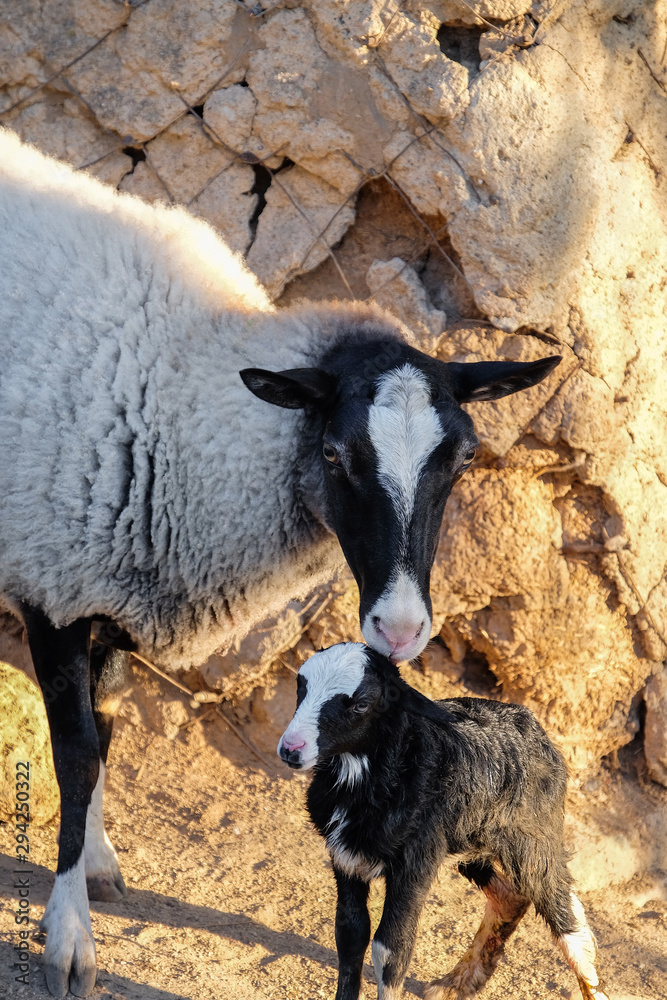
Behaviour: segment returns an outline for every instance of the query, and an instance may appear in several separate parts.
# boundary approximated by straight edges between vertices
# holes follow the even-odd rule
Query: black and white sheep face
[[[370,668],[370,652],[364,644],[346,643],[334,646],[313,655],[300,669],[297,681],[297,708],[293,718],[278,744],[278,754],[285,763],[296,769],[309,769],[319,762],[340,754],[352,756],[364,746],[371,726],[374,713],[383,696],[383,689],[378,678]]]
[[[413,363],[407,362],[378,376],[362,417],[350,404],[331,415],[325,427],[323,449],[328,508],[346,559],[354,572],[360,591],[360,618],[362,633],[370,646],[397,662],[415,657],[429,640],[431,626],[430,573],[446,501],[454,481],[471,464],[477,443],[472,422],[452,398],[437,400],[434,382]]]
[[[443,363],[395,340],[346,347],[339,358],[334,351],[324,359],[323,367],[273,373],[253,368],[240,373],[247,387],[258,397],[280,406],[305,409],[313,421],[310,434],[317,428],[319,474],[326,522],[336,534],[360,589],[360,620],[363,636],[373,649],[397,662],[418,656],[431,636],[430,576],[445,504],[455,482],[471,464],[478,444],[470,416],[459,406],[462,402],[497,398],[537,384],[561,360],[556,357],[534,362]]]

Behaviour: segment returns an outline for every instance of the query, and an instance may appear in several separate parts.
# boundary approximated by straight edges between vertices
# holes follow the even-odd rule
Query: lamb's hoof
[[[70,927],[70,933],[63,933],[60,927],[49,934],[46,924],[43,920],[40,926],[40,936],[46,935],[46,945],[44,954],[43,965],[48,991],[54,997],[65,997],[70,990],[75,996],[85,998],[93,991],[96,981],[96,966],[95,945],[92,937],[83,926]]]
[[[592,986],[582,978],[578,977],[578,980],[583,1000],[609,1000],[606,988],[601,982],[596,986]]]
[[[117,867],[116,871],[105,872],[86,877],[87,892],[89,900],[112,902],[117,902],[127,895],[127,889],[120,870]]]
[[[461,991],[453,985],[449,976],[446,976],[441,979],[434,981],[427,986],[424,992],[424,996],[425,1000],[462,1000],[475,994],[470,992]]]

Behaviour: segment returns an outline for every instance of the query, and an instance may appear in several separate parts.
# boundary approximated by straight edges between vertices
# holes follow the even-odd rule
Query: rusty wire
[[[276,183],[299,213],[312,231],[318,233],[315,225],[285,185],[277,178],[277,174],[264,163],[264,167],[270,175],[271,183]],[[210,124],[205,123],[203,118],[185,99],[177,89],[178,95],[190,112],[200,124],[203,130],[209,132],[224,149],[228,150],[245,163],[249,162],[227,146]],[[322,243],[336,268],[348,292],[350,299],[354,298],[350,285],[333,251],[320,235],[316,235],[316,240]],[[266,159],[270,159],[274,154],[270,154]],[[259,162],[258,157],[255,162]]]

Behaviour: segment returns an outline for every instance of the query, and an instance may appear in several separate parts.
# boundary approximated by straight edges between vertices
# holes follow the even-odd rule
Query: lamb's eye
[[[371,703],[367,701],[361,701],[356,703],[352,707],[353,711],[358,714],[363,714],[367,712],[371,707]]]
[[[333,465],[340,465],[340,458],[338,452],[331,445],[325,444],[323,447],[323,455],[327,462]]]
[[[471,464],[475,457],[476,453],[476,449],[470,449],[466,454],[464,458],[463,467],[466,468]]]

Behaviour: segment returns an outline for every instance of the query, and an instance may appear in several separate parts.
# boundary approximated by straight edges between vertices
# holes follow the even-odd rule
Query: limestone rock
[[[132,160],[122,150],[122,142],[119,137],[103,131],[82,105],[72,97],[63,97],[50,91],[40,93],[40,100],[18,109],[7,117],[3,124],[8,125],[26,141],[35,145],[43,152],[83,169],[115,187],[132,168]]]
[[[243,79],[243,69],[232,65],[243,44],[244,18],[238,35],[233,29],[238,10],[233,0],[210,0],[184,5],[177,0],[166,0],[158,4],[143,4],[133,10],[124,29],[111,35],[89,57],[78,62],[69,72],[70,80],[92,107],[101,123],[123,135],[139,140],[149,139],[180,115],[184,109],[178,90],[189,104],[196,105],[226,75],[226,83]]]
[[[667,668],[663,670],[648,681],[645,694],[646,709],[645,732],[645,751],[648,768],[652,779],[667,787]]]
[[[308,6],[316,29],[318,40],[324,50],[332,57],[345,57],[362,66],[367,65],[372,57],[372,52],[384,34],[385,28],[392,14],[384,0],[334,0],[328,3],[323,3],[318,0],[310,0],[303,6]]]
[[[145,161],[139,161],[132,172],[127,174],[122,180],[118,189],[141,198],[151,203],[157,201],[170,202],[169,193],[150,164]]]
[[[572,789],[569,794],[565,828],[566,844],[573,855],[568,865],[579,890],[586,892],[605,889],[609,886],[629,882],[639,873],[655,872],[653,879],[635,898],[637,907],[649,900],[664,899],[667,886],[659,873],[664,872],[667,861],[667,831],[664,820],[664,795],[641,787],[632,777],[621,772],[609,773],[606,769],[579,789]]]
[[[594,520],[578,521],[566,508],[577,501],[564,500],[565,508],[555,507],[553,486],[535,478],[533,469],[506,469],[498,471],[478,470],[468,474],[456,487],[446,509],[443,532],[432,577],[434,619],[446,618],[450,627],[486,657],[507,698],[528,704],[557,736],[575,774],[580,776],[594,768],[600,757],[632,739],[639,723],[632,716],[632,703],[647,667],[636,655],[632,634],[628,631],[624,608],[610,608],[610,585],[581,563],[567,561],[560,553],[564,525],[570,533],[579,525],[591,535]]]
[[[255,719],[262,724],[268,724],[281,733],[286,729],[294,713],[295,703],[294,678],[291,674],[287,677],[273,675],[266,678],[266,683],[254,690],[250,704],[251,711]]]
[[[434,608],[447,617],[485,608],[493,597],[513,598],[522,607],[562,606],[568,587],[567,567],[559,555],[561,540],[561,521],[552,503],[553,496],[551,488],[532,475],[532,470],[518,469],[491,470],[473,469],[456,485],[448,502],[432,578]]]
[[[437,18],[423,11],[419,17],[411,18],[401,12],[391,19],[383,38],[383,58],[388,74],[416,113],[425,117],[434,124],[453,119],[464,111],[468,103],[468,71],[460,64],[448,59],[441,51],[436,38],[438,26]]]
[[[246,253],[252,238],[250,222],[257,204],[257,195],[251,192],[256,178],[251,167],[243,163],[235,162],[225,168],[206,185],[201,192],[189,205],[190,211],[211,223],[220,233],[233,250],[240,253]]]
[[[51,75],[54,69],[58,69],[82,54],[104,34],[123,24],[128,10],[113,0],[70,0],[66,5],[54,0],[4,0],[0,12],[0,86],[20,85],[20,90],[27,92]],[[49,65],[50,71],[46,69],[45,62]],[[15,97],[26,95],[20,92]]]
[[[418,135],[425,137],[419,141],[415,141],[415,136],[406,127],[401,127],[383,149],[384,162],[390,174],[407,194],[411,202],[419,212],[425,215],[440,215],[444,184],[449,182],[444,175],[442,167],[442,155],[432,138],[426,135],[425,129],[419,129]]]
[[[122,180],[121,189],[150,201],[169,201],[186,204],[193,214],[200,216],[215,226],[234,251],[245,252],[251,241],[250,220],[257,203],[257,196],[251,193],[255,179],[252,167],[237,160],[209,137],[194,116],[187,115],[146,145],[146,161],[138,162],[133,171]]]
[[[327,256],[327,248],[338,242],[354,219],[354,208],[335,188],[299,167],[293,167],[277,175],[266,194],[267,206],[260,217],[256,237],[247,257],[248,263],[273,298],[277,297],[290,279],[315,266]]]
[[[482,25],[480,18],[502,21],[509,21],[531,10],[531,4],[525,0],[474,0],[469,4],[464,4],[456,0],[428,0],[426,6],[438,19],[441,23],[453,25]],[[413,1],[409,6],[416,6]]]
[[[300,165],[346,193],[353,191],[361,178],[360,172],[345,155],[357,153],[357,141],[354,134],[342,124],[349,117],[342,108],[320,94],[327,77],[338,72],[320,48],[310,20],[304,10],[279,11],[258,33],[265,47],[250,56],[247,82],[259,106],[254,119],[254,130],[268,150],[288,156]],[[292,63],[295,51],[300,53],[299,61]]]
[[[389,261],[375,260],[366,274],[366,281],[376,303],[395,315],[408,327],[415,336],[421,350],[430,353],[434,351],[443,333],[446,323],[446,313],[434,308],[430,302],[426,290],[412,267],[400,258],[396,257]]]
[[[218,140],[238,154],[252,153],[268,167],[274,169],[280,166],[282,161],[281,156],[270,156],[270,151],[253,131],[253,124],[258,105],[257,100],[250,89],[239,84],[215,90],[204,105],[204,120],[211,129],[214,139]]]
[[[42,696],[36,685],[21,671],[5,663],[0,663],[0,701],[3,707],[3,719],[0,734],[0,820],[8,822],[14,819],[17,797],[17,762],[28,762],[30,779],[28,791],[31,823],[41,826],[53,819],[59,808],[59,793],[54,770],[47,717]]]
[[[248,147],[252,130],[252,124],[257,108],[257,100],[249,88],[236,84],[215,91],[207,100],[204,107],[204,120],[222,141],[238,153],[244,152]]]
[[[233,157],[207,135],[200,121],[188,114],[147,144],[145,148],[147,158],[172,196],[174,202],[188,204],[196,198],[214,178],[232,162]]]
[[[464,121],[455,121],[447,131],[447,147],[455,157],[442,165],[451,182],[443,190],[443,210],[450,220],[451,232],[467,273],[478,287],[478,302],[493,321],[509,330],[531,324],[543,329],[552,322],[567,325],[567,306],[588,253],[599,258],[604,272],[617,272],[606,236],[610,225],[623,233],[634,192],[644,188],[645,165],[628,163],[624,148],[636,69],[632,59],[622,91],[611,99],[607,83],[611,44],[630,52],[631,38],[616,33],[610,10],[600,6],[599,15],[607,23],[602,31],[595,17],[579,18],[572,8],[552,30],[548,46],[537,46],[490,66],[471,86],[471,104]],[[655,221],[644,216],[634,241],[651,245],[649,260],[655,256]],[[582,113],[560,114],[552,97],[558,88],[560,108],[595,104],[601,118]],[[516,215],[516,189],[521,188],[523,211]],[[654,30],[646,7],[644,30]],[[659,109],[645,110],[646,126]],[[636,184],[623,177],[628,171],[639,176]],[[609,197],[611,190],[619,191],[620,203]]]
[[[309,628],[308,635],[314,651],[344,641],[363,641],[359,620],[359,592],[350,572],[346,571],[341,574],[341,579],[332,589],[331,600]]]

